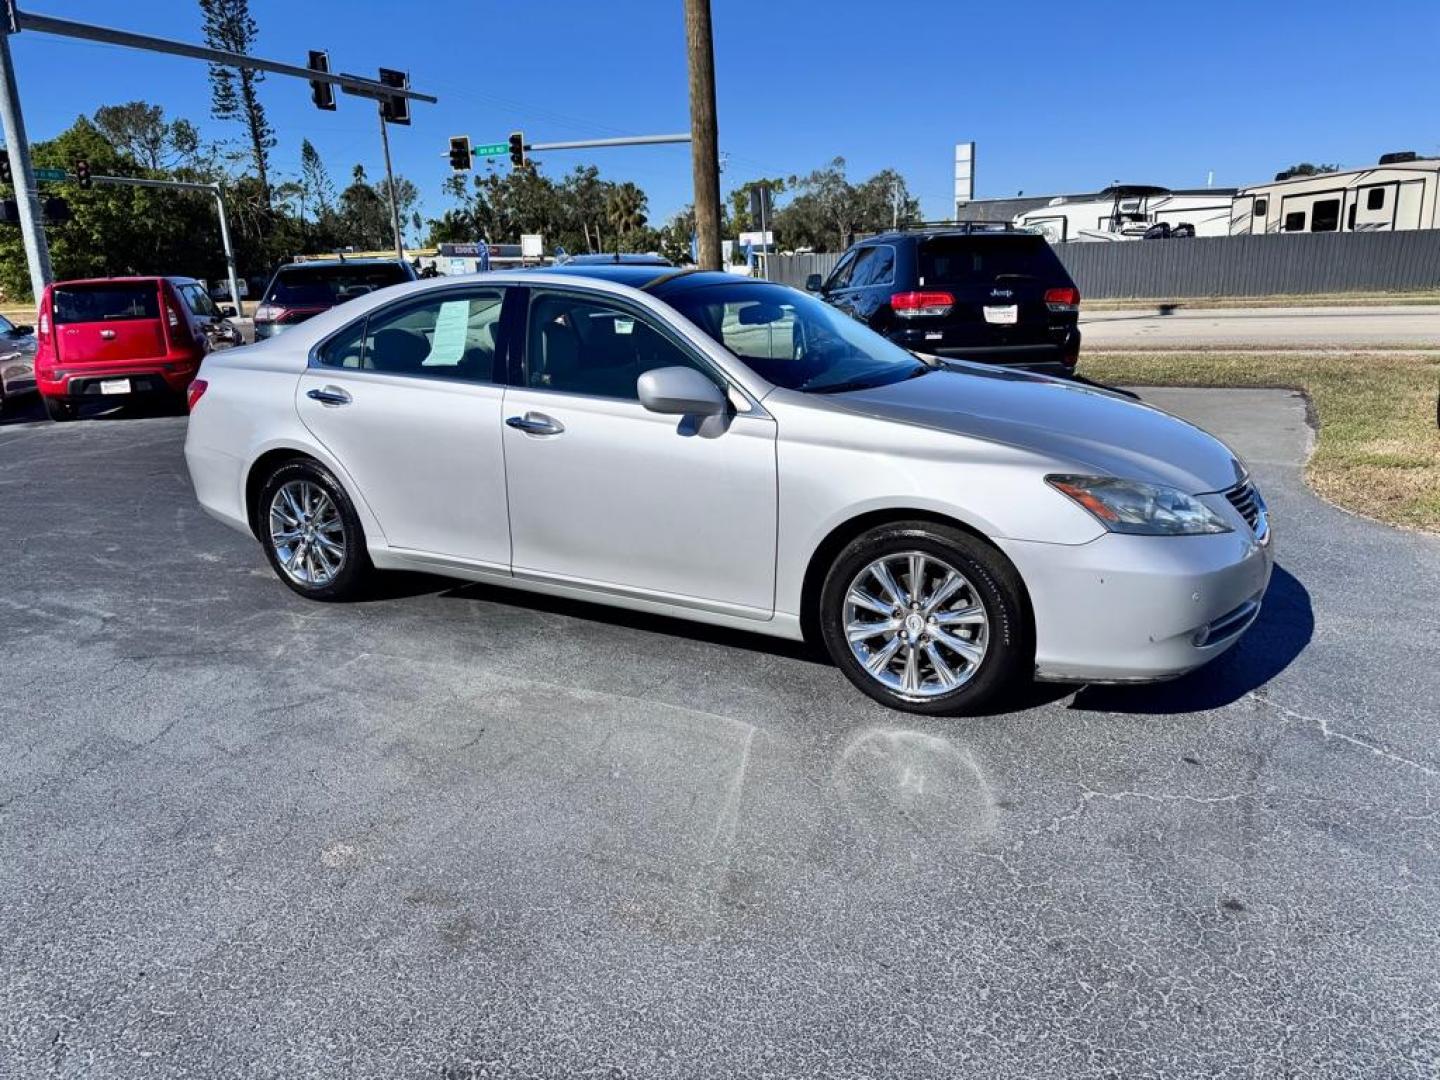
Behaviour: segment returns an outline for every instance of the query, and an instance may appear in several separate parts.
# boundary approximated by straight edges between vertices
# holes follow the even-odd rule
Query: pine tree
[[[258,86],[263,80],[263,72],[250,69],[235,69],[221,65],[211,65],[212,113],[217,119],[238,120],[246,127],[262,202],[267,211],[271,205],[269,174],[269,152],[276,144],[276,137],[258,97]],[[257,25],[249,10],[249,0],[199,0],[206,43],[211,47],[248,55],[258,32]]]

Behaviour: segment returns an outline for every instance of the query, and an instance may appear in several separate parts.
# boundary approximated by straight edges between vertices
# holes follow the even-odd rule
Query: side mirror
[[[650,411],[662,414],[715,416],[725,411],[727,404],[726,396],[714,383],[693,368],[674,366],[651,370],[641,375],[637,381],[638,396],[642,405]]]
[[[822,276],[816,272],[808,275],[805,281],[805,291],[813,293],[820,293],[822,285]]]
[[[219,315],[223,318],[227,318],[236,317],[237,313],[235,308],[230,305],[224,305],[219,308]]]

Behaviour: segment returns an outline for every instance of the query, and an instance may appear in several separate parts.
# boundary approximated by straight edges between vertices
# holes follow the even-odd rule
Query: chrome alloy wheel
[[[324,586],[334,580],[344,563],[346,555],[344,531],[338,508],[323,487],[311,480],[297,479],[284,483],[272,497],[268,512],[270,537],[278,561],[284,573],[295,582],[310,587]]]
[[[844,629],[853,656],[872,678],[905,697],[928,698],[952,692],[972,679],[985,657],[989,638],[989,621],[983,602],[970,581],[952,566],[933,555],[917,551],[890,553],[870,563],[851,580],[843,607]]]

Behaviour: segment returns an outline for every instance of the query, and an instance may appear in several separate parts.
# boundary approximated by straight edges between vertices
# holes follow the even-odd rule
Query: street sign
[[[520,238],[521,242],[521,253],[523,258],[536,258],[543,257],[543,236],[539,234],[522,234]]]
[[[36,168],[34,171],[34,176],[37,181],[64,181],[67,175],[65,169],[47,168]]]
[[[493,143],[493,144],[472,145],[472,155],[476,157],[496,157],[504,155],[509,152],[509,143]]]

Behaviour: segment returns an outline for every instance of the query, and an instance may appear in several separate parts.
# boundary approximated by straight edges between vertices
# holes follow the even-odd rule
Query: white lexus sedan
[[[930,715],[974,712],[1023,679],[1126,683],[1176,677],[1231,647],[1257,615],[1274,559],[1264,504],[1242,465],[1224,444],[1191,425],[1118,394],[1034,374],[913,355],[816,299],[784,286],[724,274],[619,265],[429,280],[378,290],[259,345],[209,355],[193,388],[186,456],[198,500],[210,514],[258,539],[279,578],[315,601],[355,597],[373,570],[414,569],[817,642],[862,692],[897,709]]]

